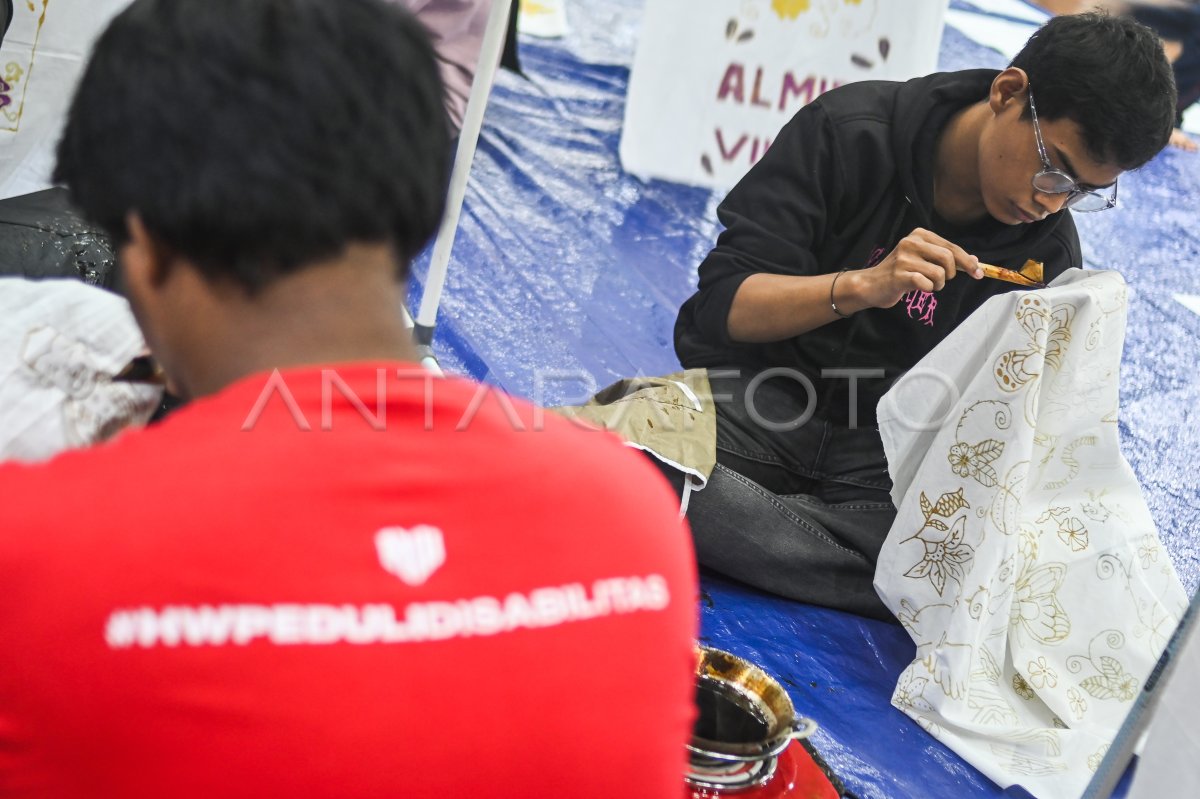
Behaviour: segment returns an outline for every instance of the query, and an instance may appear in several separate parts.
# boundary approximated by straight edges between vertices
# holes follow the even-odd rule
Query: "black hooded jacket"
[[[675,349],[684,367],[739,367],[744,374],[772,367],[796,368],[811,380],[817,392],[816,416],[844,426],[850,419],[850,379],[820,376],[827,369],[883,369],[884,377],[858,380],[857,424],[875,425],[875,405],[888,388],[989,297],[1019,287],[999,281],[961,276],[936,293],[911,292],[892,308],[871,308],[784,341],[765,344],[735,343],[729,336],[727,320],[734,296],[745,277],[761,272],[808,276],[873,266],[915,228],[926,227],[986,262],[1018,270],[1027,258],[1044,262],[1047,281],[1082,262],[1077,233],[1069,211],[1061,211],[1036,224],[1006,225],[991,219],[964,228],[949,224],[933,212],[934,154],[939,135],[956,111],[987,98],[995,69],[935,74],[905,82],[868,81],[843,86],[806,105],[786,124],[768,151],[722,202],[717,214],[725,228],[715,247],[699,266],[699,290],[682,305],[675,327]],[[1036,147],[1031,129],[1029,147]]]

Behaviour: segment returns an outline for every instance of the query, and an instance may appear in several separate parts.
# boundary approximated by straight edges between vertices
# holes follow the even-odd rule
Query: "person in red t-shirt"
[[[693,707],[696,574],[690,544],[671,491],[653,468],[606,433],[589,431],[471,382],[431,377],[417,368],[399,315],[406,265],[438,224],[447,170],[447,126],[432,48],[409,14],[377,0],[136,0],[101,36],[74,101],[60,147],[57,174],[85,213],[113,235],[125,291],[147,341],[186,405],[157,426],[35,466],[0,466],[0,641],[0,795],[11,796],[663,797],[680,792]]]

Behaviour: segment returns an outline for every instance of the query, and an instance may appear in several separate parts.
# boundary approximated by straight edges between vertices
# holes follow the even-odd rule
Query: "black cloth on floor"
[[[69,203],[67,191],[58,187],[42,191],[0,200],[0,275],[22,276],[34,279],[71,277],[107,289],[114,289],[116,276],[114,251],[107,237],[84,219]]]

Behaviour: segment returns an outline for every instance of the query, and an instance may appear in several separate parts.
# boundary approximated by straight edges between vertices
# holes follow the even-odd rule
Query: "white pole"
[[[416,346],[418,359],[421,366],[433,374],[438,377],[444,377],[444,373],[440,366],[432,349],[429,345],[417,344]],[[414,327],[414,322],[407,308],[402,304],[401,306],[402,318],[403,323],[406,329],[411,331]]]
[[[497,69],[507,29],[509,14],[513,0],[493,0],[472,85],[464,115],[448,190],[446,208],[435,242],[415,327],[417,342],[424,344],[430,343],[448,267],[452,246],[457,229],[470,171],[493,79]]]

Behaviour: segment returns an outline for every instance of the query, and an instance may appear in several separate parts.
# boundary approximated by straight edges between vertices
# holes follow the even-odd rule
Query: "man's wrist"
[[[869,307],[869,303],[863,301],[862,270],[844,269],[834,275],[834,279],[831,284],[830,297],[830,304],[833,310],[839,317],[846,318]]]
[[[834,314],[839,317],[845,319],[850,318],[853,312],[839,307],[836,295],[836,291],[839,281],[846,273],[847,269],[843,269],[834,274],[830,284],[829,297],[829,304]]]

